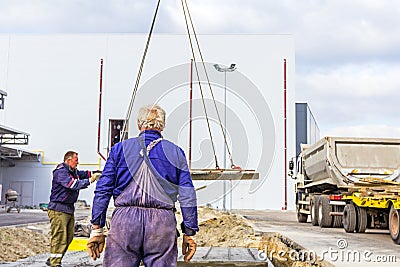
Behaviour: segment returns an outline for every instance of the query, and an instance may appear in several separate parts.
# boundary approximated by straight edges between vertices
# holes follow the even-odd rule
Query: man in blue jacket
[[[47,265],[56,266],[61,266],[61,261],[64,255],[73,239],[74,233],[74,213],[75,209],[74,205],[78,198],[80,189],[86,188],[92,183],[98,179],[100,175],[99,171],[93,173],[90,171],[77,171],[78,159],[78,153],[73,151],[68,151],[64,156],[64,162],[59,164],[53,172],[52,188],[51,191],[50,201],[48,205],[48,215],[50,219],[51,227],[51,254],[46,263]]]
[[[183,237],[182,251],[185,261],[190,261],[196,250],[196,244],[193,237],[198,230],[196,194],[183,150],[171,142],[164,139],[161,134],[165,124],[165,111],[157,105],[151,105],[140,108],[137,122],[140,133],[138,137],[129,139],[118,143],[112,147],[101,177],[97,183],[92,211],[92,221],[93,229],[87,247],[90,256],[95,260],[99,257],[104,247],[105,237],[102,230],[105,225],[107,208],[111,197],[115,198],[113,203],[116,208],[113,214],[104,257],[103,266],[107,267],[114,266],[134,267],[139,266],[141,260],[147,266],[176,266],[178,253],[176,241],[177,235],[174,202],[179,201],[183,219],[181,226]]]

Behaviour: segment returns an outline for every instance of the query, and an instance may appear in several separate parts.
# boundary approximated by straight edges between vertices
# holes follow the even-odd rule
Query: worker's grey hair
[[[148,105],[141,108],[140,108],[138,116],[137,121],[139,128],[144,129],[154,129],[162,131],[164,129],[165,125],[165,121],[166,113],[164,109],[162,109],[159,105],[153,104],[155,105]]]

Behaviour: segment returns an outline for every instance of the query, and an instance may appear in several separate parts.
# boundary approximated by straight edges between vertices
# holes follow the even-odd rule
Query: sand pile
[[[50,251],[50,234],[42,234],[32,230],[21,228],[0,228],[0,262],[12,262],[24,258],[36,255],[45,253]]]
[[[219,247],[258,247],[258,240],[254,235],[254,231],[250,225],[242,218],[236,215],[223,214],[217,217],[212,218],[200,223],[199,226],[200,230],[195,238],[198,246],[208,247],[212,246]]]

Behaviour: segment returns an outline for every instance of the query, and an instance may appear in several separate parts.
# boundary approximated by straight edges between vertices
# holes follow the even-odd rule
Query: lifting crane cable
[[[189,27],[188,16],[190,21],[191,26],[201,60],[206,76],[208,85],[210,90],[220,126],[223,134],[225,145],[227,149],[231,163],[231,167],[235,168],[233,161],[231,152],[228,145],[225,131],[224,131],[219,113],[209,79],[209,77],[205,65],[202,53],[201,52],[198,39],[186,0],[181,0],[188,35],[195,67],[197,77],[202,99],[203,106],[206,118],[208,130],[210,137],[211,142],[216,166],[216,169],[219,169],[218,161],[217,159],[214,141],[212,135],[207,111],[200,79],[199,72],[197,67],[194,49]],[[124,122],[122,132],[121,140],[126,139],[127,131],[127,124],[130,119],[140,80],[144,65],[145,60],[149,46],[158,12],[161,0],[158,0],[156,8],[149,33],[139,69],[134,88],[132,94],[131,99]]]
[[[126,130],[128,121],[129,121],[132,111],[134,102],[136,97],[136,94],[138,89],[141,76],[144,65],[145,60],[150,42],[156,19],[158,12],[159,7],[161,0],[158,0],[158,1],[155,12],[153,18],[150,30],[144,52],[142,58],[137,77],[135,85],[132,94],[131,99],[126,116],[123,126],[121,140],[125,140],[127,136],[127,132]]]
[[[205,114],[208,130],[213,151],[216,168],[216,169],[220,169],[219,168],[218,162],[216,154],[215,146],[212,134],[208,115],[204,98],[204,96],[202,88],[198,69],[196,62],[196,58],[194,50],[191,36],[187,17],[185,9],[184,0],[181,0],[184,15],[187,32],[191,49],[193,59],[197,77],[198,83],[200,90],[202,101],[203,106]]]
[[[187,0],[181,0],[187,28],[188,35],[192,51],[194,61],[196,62],[190,33],[188,23],[187,17],[188,17],[190,22],[193,33],[201,60],[204,71],[206,76],[207,82],[213,101],[219,123],[227,150],[231,164],[231,169],[236,167],[233,161],[232,155],[227,141],[226,134],[223,128],[220,115],[217,107],[214,95],[210,82],[207,70],[205,65],[203,56],[201,51],[200,46],[192,19],[190,13],[187,3]],[[196,72],[200,89],[205,113],[208,127],[209,129],[210,137],[213,147],[217,168],[218,168],[214,145],[212,137],[208,118],[201,85],[197,67],[197,64],[195,63]],[[186,14],[184,4],[186,5],[187,15]]]

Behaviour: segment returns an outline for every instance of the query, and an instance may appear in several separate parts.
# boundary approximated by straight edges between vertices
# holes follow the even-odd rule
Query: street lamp
[[[227,72],[232,72],[236,70],[236,63],[235,65],[234,63],[229,66],[231,67],[223,67],[218,64],[213,64],[214,68],[219,72],[223,72],[224,74],[224,134],[226,137],[226,127],[227,101],[226,76]],[[226,208],[226,182],[224,179],[223,184],[223,209],[225,212]],[[224,169],[226,169],[226,145],[227,145],[224,141],[224,156],[223,154],[224,160]],[[232,202],[232,195],[231,197],[231,204]],[[231,206],[232,208],[232,203]]]

